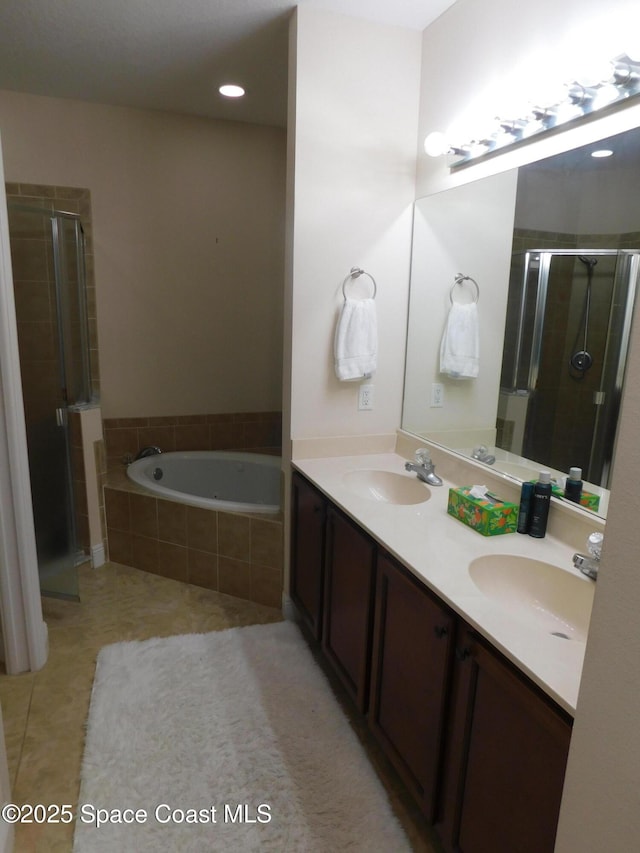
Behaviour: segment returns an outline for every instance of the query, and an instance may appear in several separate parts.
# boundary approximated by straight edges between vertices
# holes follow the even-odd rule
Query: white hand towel
[[[477,307],[476,303],[460,303],[454,302],[451,306],[441,344],[440,359],[440,372],[457,379],[474,378],[478,376],[479,370],[479,327]]]
[[[377,366],[377,318],[374,298],[360,299],[345,298],[336,328],[334,346],[335,371],[339,380],[344,381],[357,380],[370,377],[375,371]]]

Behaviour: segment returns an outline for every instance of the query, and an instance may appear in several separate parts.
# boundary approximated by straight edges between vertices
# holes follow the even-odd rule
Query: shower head
[[[578,260],[585,264],[591,271],[597,263],[597,258],[591,258],[584,256],[578,256]]]

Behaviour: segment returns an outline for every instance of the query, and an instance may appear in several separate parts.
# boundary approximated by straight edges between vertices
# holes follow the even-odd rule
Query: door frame
[[[4,171],[0,138],[0,613],[6,670],[10,674],[38,670],[46,663],[48,651],[47,626],[43,619],[41,601],[25,427],[10,249]]]

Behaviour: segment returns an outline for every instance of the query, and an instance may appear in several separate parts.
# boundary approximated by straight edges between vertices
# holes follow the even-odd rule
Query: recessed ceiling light
[[[609,149],[600,149],[592,152],[591,156],[595,158],[605,158],[613,155],[613,151]]]
[[[245,94],[245,90],[241,86],[233,84],[226,84],[219,87],[219,91],[223,96],[233,98],[237,98],[241,97]]]

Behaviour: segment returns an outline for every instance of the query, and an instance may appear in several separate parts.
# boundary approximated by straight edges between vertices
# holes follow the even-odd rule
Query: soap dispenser
[[[550,472],[547,470],[541,470],[539,474],[539,478],[534,487],[532,500],[530,522],[528,531],[529,535],[535,538],[544,538],[546,531],[552,488],[551,490]]]

